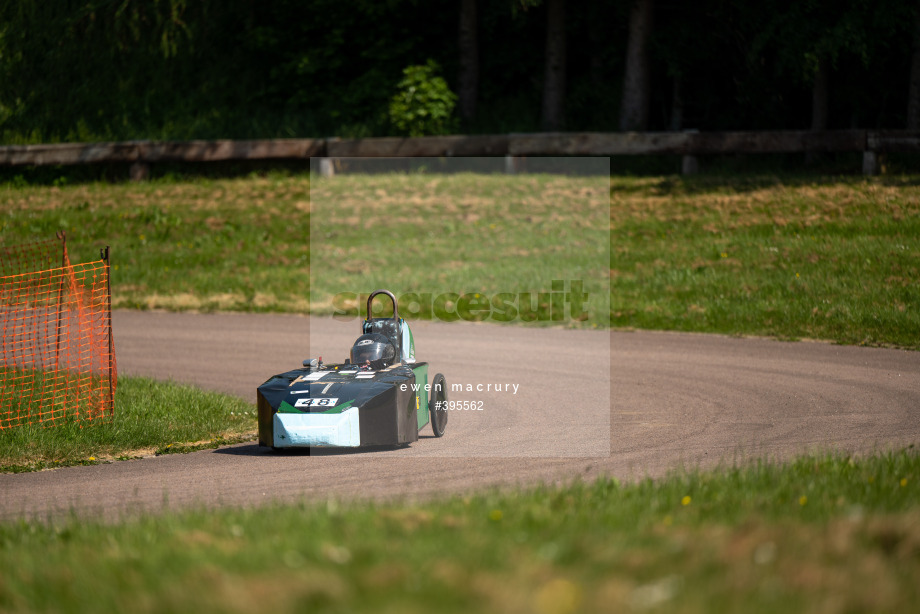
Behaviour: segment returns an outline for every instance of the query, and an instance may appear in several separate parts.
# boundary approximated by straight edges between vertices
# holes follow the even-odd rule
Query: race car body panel
[[[272,377],[257,389],[260,445],[278,448],[297,446],[335,446],[350,447],[372,445],[396,445],[418,441],[418,431],[428,423],[427,363],[416,363],[411,366],[397,364],[380,371],[371,371],[356,365],[333,365],[298,369]]]

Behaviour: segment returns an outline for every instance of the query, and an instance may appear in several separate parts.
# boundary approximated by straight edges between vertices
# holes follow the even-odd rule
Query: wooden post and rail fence
[[[676,155],[682,157],[682,173],[692,174],[698,171],[698,157],[710,155],[862,152],[862,172],[867,175],[879,174],[881,157],[890,153],[920,153],[920,131],[899,131],[840,130],[836,131],[687,132],[546,133],[491,135],[460,135],[404,138],[392,137],[353,139],[327,138],[319,139],[225,140],[197,141],[141,141],[0,146],[0,166],[78,165],[100,163],[129,163],[131,179],[142,180],[148,176],[151,165],[161,162],[205,163],[209,162],[319,159],[322,174],[332,174],[332,160],[343,158],[459,157],[506,157],[508,170],[514,168],[513,159],[531,156],[595,156]]]

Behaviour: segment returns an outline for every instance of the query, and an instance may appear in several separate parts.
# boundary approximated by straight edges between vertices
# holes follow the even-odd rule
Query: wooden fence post
[[[130,165],[129,174],[130,180],[134,182],[146,181],[149,177],[150,171],[150,164],[143,161],[135,161]]]
[[[879,170],[878,155],[876,152],[869,150],[863,151],[862,174],[868,176],[872,176],[877,175]]]
[[[335,173],[335,167],[334,162],[332,158],[324,157],[319,160],[319,173],[321,177],[328,178],[334,177]]]
[[[683,155],[681,163],[681,171],[682,175],[694,175],[699,173],[699,160],[697,156],[691,155]]]

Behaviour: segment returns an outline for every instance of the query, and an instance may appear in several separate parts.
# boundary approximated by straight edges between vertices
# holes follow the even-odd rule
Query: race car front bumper
[[[273,417],[273,447],[278,448],[312,446],[319,447],[356,447],[361,445],[358,408],[352,407],[343,412],[334,414],[316,413],[275,413]]]

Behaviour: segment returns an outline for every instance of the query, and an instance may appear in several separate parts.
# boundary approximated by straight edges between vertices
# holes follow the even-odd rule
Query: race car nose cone
[[[355,406],[339,414],[311,413],[276,413],[273,417],[273,447],[280,448],[300,446],[330,447],[356,447],[360,445],[359,411]]]

